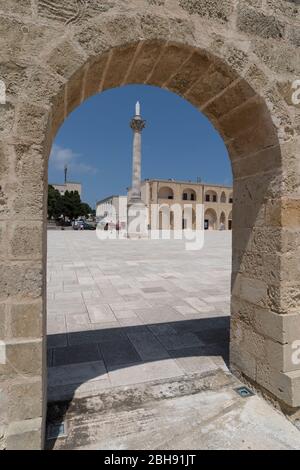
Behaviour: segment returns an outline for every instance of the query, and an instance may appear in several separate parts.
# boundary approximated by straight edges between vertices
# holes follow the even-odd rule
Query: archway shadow
[[[77,389],[84,384],[88,382],[100,385],[99,393],[110,389],[129,385],[134,386],[161,379],[186,377],[190,374],[216,370],[220,367],[228,367],[229,357],[229,338],[230,316],[216,316],[214,317],[164,323],[156,323],[133,326],[81,331],[64,334],[48,335],[48,394],[49,398],[47,418],[48,423],[59,427],[64,421]],[[46,447],[50,449],[54,448],[57,437],[46,441]],[[85,391],[84,396],[89,396],[89,392]]]

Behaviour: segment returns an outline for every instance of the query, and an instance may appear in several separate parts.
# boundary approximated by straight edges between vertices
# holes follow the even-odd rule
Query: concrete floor
[[[231,264],[231,234],[227,232],[206,232],[204,248],[199,251],[186,251],[184,241],[151,241],[113,240],[100,242],[94,232],[48,231],[48,376],[49,422],[66,422],[67,436],[47,443],[57,449],[76,448],[131,449],[290,448],[300,448],[300,434],[296,428],[262,399],[258,397],[240,398],[234,390],[240,384],[228,370],[230,272]]]

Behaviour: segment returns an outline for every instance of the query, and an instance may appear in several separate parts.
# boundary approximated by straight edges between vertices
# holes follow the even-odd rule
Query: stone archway
[[[224,211],[222,211],[220,215],[219,224],[219,228],[226,229],[226,216]]]
[[[228,230],[232,230],[232,211],[229,212],[231,213],[229,213],[227,221],[228,221],[228,227],[227,225]]]
[[[158,197],[160,199],[174,199],[174,193],[172,189],[172,188],[166,186],[159,188]]]
[[[7,100],[1,111],[0,135],[1,169],[0,205],[1,209],[0,251],[1,261],[0,333],[5,345],[6,362],[0,366],[2,377],[1,424],[4,430],[3,446],[7,448],[36,448],[43,445],[45,413],[45,340],[46,208],[47,160],[53,138],[65,117],[86,98],[106,89],[132,83],[145,83],[165,88],[182,96],[208,117],[222,136],[229,152],[234,176],[234,208],[231,344],[231,368],[290,408],[300,407],[300,365],[292,362],[293,343],[299,338],[300,313],[298,252],[300,219],[299,166],[299,109],[291,104],[291,84],[300,70],[300,55],[291,25],[297,6],[289,7],[281,0],[283,14],[277,7],[278,0],[256,8],[231,1],[212,3],[181,0],[141,0],[137,2],[122,1],[79,3],[75,0],[69,0],[62,5],[58,0],[23,2],[11,0],[5,13],[0,13],[2,61],[2,78],[7,85]]]
[[[226,199],[226,195],[224,191],[221,193],[220,200],[221,203],[225,203],[227,202]]]
[[[205,228],[205,229],[210,230],[215,230],[217,229],[218,221],[217,214],[215,210],[210,208],[208,210],[207,208],[204,214]]]

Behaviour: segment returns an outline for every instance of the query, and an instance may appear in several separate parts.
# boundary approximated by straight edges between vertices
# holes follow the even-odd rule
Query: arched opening
[[[163,187],[159,189],[158,195],[159,199],[167,199],[171,200],[174,199],[174,193],[172,189],[173,188],[167,187]]]
[[[207,190],[205,194],[205,202],[208,203],[217,203],[218,201],[218,196],[217,192],[212,190]]]
[[[205,230],[216,230],[217,228],[217,223],[218,223],[216,211],[212,209],[207,209],[204,214],[204,226]]]
[[[196,192],[192,189],[186,188],[188,189],[184,189],[182,195],[182,200],[185,201],[196,201]]]
[[[231,205],[233,202],[233,193],[230,193],[228,200],[228,201]]]
[[[221,193],[220,201],[221,203],[225,203],[227,202],[226,197],[226,195],[224,191]]]
[[[226,228],[226,217],[224,212],[222,210],[220,217],[219,229],[221,230],[225,230]]]
[[[232,230],[232,210],[229,214],[228,219],[228,230]]]
[[[170,208],[167,204],[164,204],[161,208],[160,206],[159,215],[159,230],[168,230],[172,229],[174,222],[174,215]]]
[[[182,229],[184,230],[188,229],[189,230],[195,230],[196,228],[196,212],[194,208],[187,208],[183,210],[182,215]]]
[[[47,197],[46,167],[52,141],[59,127],[68,114],[84,100],[96,93],[130,83],[145,83],[165,88],[179,94],[205,113],[222,136],[228,148],[234,175],[234,201],[233,262],[231,308],[231,365],[248,379],[291,407],[300,406],[300,397],[295,388],[299,367],[285,362],[286,350],[290,350],[294,339],[292,327],[288,339],[283,334],[286,329],[282,324],[273,330],[267,327],[285,317],[290,325],[291,302],[290,270],[285,269],[283,282],[281,273],[284,251],[282,240],[282,226],[290,227],[287,216],[289,208],[296,213],[299,206],[287,197],[283,198],[281,145],[271,114],[276,112],[263,93],[258,93],[250,76],[246,80],[227,63],[201,46],[187,46],[195,40],[175,35],[179,42],[170,42],[164,37],[139,40],[145,33],[130,27],[129,39],[122,36],[124,29],[114,26],[111,30],[111,44],[107,43],[99,27],[78,33],[73,39],[50,45],[41,58],[46,69],[38,70],[48,84],[46,94],[40,80],[24,80],[18,111],[16,126],[19,139],[13,150],[17,164],[15,176],[21,189],[13,197],[13,214],[22,215],[26,253],[15,251],[15,260],[23,262],[22,267],[10,264],[20,282],[6,282],[4,287],[10,291],[5,297],[25,304],[32,300],[36,331],[28,336],[26,346],[31,352],[19,366],[20,371],[39,379],[33,399],[39,402],[43,401],[45,385],[41,377],[46,374],[44,345],[46,333],[45,321],[37,323],[37,318],[45,317],[46,233],[46,217],[45,204]],[[208,208],[205,213],[210,227],[216,224],[216,213]],[[279,348],[275,357],[263,352],[265,347]],[[26,420],[42,417],[42,410],[27,414]],[[259,242],[254,249],[248,238],[254,234]],[[33,242],[31,218],[34,222],[38,240]],[[39,256],[32,248],[34,242],[39,246]],[[270,245],[270,233],[276,241]],[[49,68],[52,72],[53,82],[49,78]],[[21,413],[14,420],[23,419]],[[272,258],[272,269],[267,261]],[[29,266],[29,261],[34,261],[34,267]],[[37,104],[32,106],[33,95]],[[282,251],[277,253],[278,242]],[[293,230],[299,226],[294,221]],[[293,298],[293,308],[298,300]],[[2,189],[10,191],[5,184]]]

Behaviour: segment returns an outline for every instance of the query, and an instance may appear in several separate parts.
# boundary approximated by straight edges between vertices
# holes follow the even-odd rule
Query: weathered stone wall
[[[290,406],[300,406],[300,365],[291,362],[294,341],[300,338],[300,277],[299,268],[300,234],[300,160],[299,155],[300,107],[292,103],[292,83],[300,77],[300,7],[297,1],[270,0],[82,0],[0,0],[0,77],[6,84],[7,102],[0,106],[0,337],[6,346],[6,363],[0,365],[1,383],[0,411],[1,427],[0,438],[2,448],[38,448],[42,446],[45,415],[45,305],[47,160],[53,138],[66,116],[86,98],[105,89],[129,83],[146,83],[163,87],[183,96],[208,116],[222,135],[230,154],[234,177],[231,363],[234,368]]]

